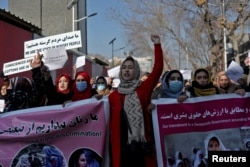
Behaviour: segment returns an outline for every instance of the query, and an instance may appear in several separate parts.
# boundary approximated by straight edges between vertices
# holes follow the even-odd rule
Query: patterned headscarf
[[[120,68],[120,71],[119,76],[121,81],[118,87],[118,92],[121,94],[125,94],[124,106],[124,110],[127,116],[128,122],[131,129],[129,130],[128,131],[128,143],[130,144],[133,140],[136,141],[141,141],[145,142],[146,141],[144,131],[144,120],[142,108],[137,94],[136,89],[141,83],[142,81],[138,78],[140,78],[140,67],[138,63],[133,57],[129,56],[123,62]],[[126,61],[131,61],[135,64],[134,65],[135,76],[133,80],[127,81],[124,80],[122,74],[122,67]]]

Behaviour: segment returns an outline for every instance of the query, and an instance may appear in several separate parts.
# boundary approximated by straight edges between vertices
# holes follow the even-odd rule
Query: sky
[[[118,1],[120,0],[87,0],[87,15],[89,15],[93,13],[97,13],[98,14],[94,16],[87,19],[87,46],[88,54],[99,54],[104,56],[108,58],[112,58],[112,45],[109,45],[109,43],[113,38],[117,38],[116,39],[113,44],[114,50],[114,56],[122,56],[124,51],[126,51],[126,48],[120,50],[120,48],[126,47],[126,44],[122,28],[120,25],[113,21],[107,16],[108,10],[112,7],[121,7],[121,2]],[[0,0],[0,8],[3,8],[8,10],[8,0]]]

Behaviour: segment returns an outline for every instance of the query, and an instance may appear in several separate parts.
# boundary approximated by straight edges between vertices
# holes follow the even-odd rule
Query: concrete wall
[[[72,10],[67,9],[66,7],[69,2],[71,2],[71,0],[21,0],[9,0],[9,8],[10,12],[39,27],[42,29],[42,34],[45,36],[55,35],[72,31]]]

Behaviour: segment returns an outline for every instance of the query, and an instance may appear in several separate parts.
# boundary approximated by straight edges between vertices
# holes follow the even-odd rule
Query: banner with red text
[[[234,94],[228,94],[224,95],[217,95],[204,97],[190,98],[183,103],[177,103],[176,99],[164,99],[154,100],[153,103],[156,104],[156,109],[152,112],[156,144],[157,154],[159,167],[170,167],[179,163],[190,164],[190,166],[197,166],[202,165],[199,163],[206,163],[207,155],[208,151],[216,151],[220,150],[235,151],[250,150],[250,94],[246,94],[244,97]],[[215,142],[218,142],[214,148]]]
[[[79,157],[83,152],[87,158],[87,154],[101,166],[105,166],[106,160],[107,160],[105,156],[107,138],[107,127],[109,120],[108,104],[107,99],[98,101],[95,99],[88,99],[75,102],[69,103],[64,107],[60,105],[41,107],[23,110],[9,112],[0,115],[0,166],[5,167],[17,167],[15,166],[29,167],[33,166],[40,167],[62,167],[75,166],[79,159]]]

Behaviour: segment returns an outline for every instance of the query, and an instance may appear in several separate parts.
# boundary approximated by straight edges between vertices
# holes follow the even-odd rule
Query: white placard
[[[85,56],[79,56],[81,57],[77,57],[76,62],[76,68],[77,68],[81,67],[85,65]]]
[[[44,64],[48,67],[50,71],[53,70],[54,70],[58,69],[63,68],[63,67],[65,63],[68,59],[67,53],[64,47],[61,47],[57,48],[51,49],[44,51],[43,58],[43,60]]]
[[[0,112],[3,112],[5,105],[5,100],[1,99],[0,100]]]
[[[180,70],[181,74],[182,73],[184,81],[185,80],[190,80],[192,77],[192,70]]]
[[[114,80],[113,78],[113,82],[112,87],[114,88],[118,88],[118,87],[120,83],[120,79],[119,78],[115,78]]]
[[[225,73],[229,78],[237,83],[238,79],[242,76],[244,72],[242,67],[237,63],[234,61],[232,61],[229,66],[226,72]]]
[[[28,41],[27,40],[24,44],[24,58],[33,57],[37,52],[42,53],[46,50],[54,48],[63,47],[65,47],[66,50],[76,48],[82,47],[81,35],[80,31],[72,31],[74,32],[70,32],[62,34],[46,37]]]
[[[120,66],[115,67],[113,68],[108,70],[108,76],[110,77],[114,77],[119,78]]]
[[[3,64],[3,69],[4,75],[8,76],[9,75],[19,73],[21,72],[28,71],[31,69],[30,64],[30,60],[34,59],[33,58],[33,57],[29,58],[23,59],[13,61],[6,63]]]

